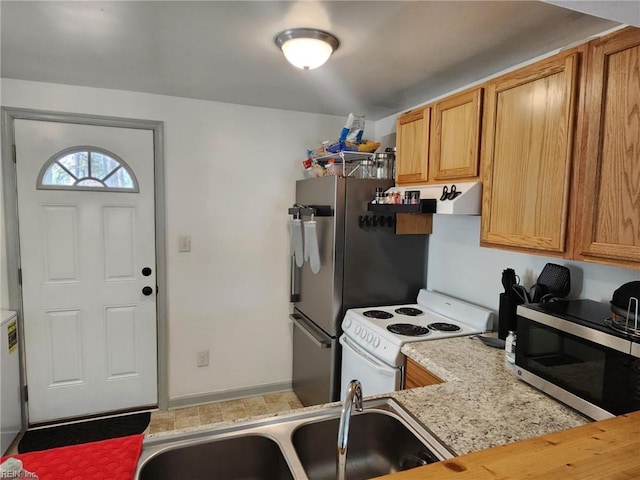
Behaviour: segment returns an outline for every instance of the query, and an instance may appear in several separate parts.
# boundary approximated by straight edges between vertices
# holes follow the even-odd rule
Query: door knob
[[[149,286],[144,286],[142,290],[143,295],[148,296],[150,296],[153,292],[153,288]]]
[[[144,267],[142,270],[142,275],[145,276],[150,276],[152,272],[152,269],[149,267]]]

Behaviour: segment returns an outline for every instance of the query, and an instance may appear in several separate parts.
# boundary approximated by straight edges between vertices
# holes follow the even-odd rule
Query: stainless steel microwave
[[[600,420],[640,409],[640,339],[610,328],[608,318],[612,315],[608,304],[589,300],[573,300],[518,306],[517,314],[516,374],[522,380],[595,420]]]

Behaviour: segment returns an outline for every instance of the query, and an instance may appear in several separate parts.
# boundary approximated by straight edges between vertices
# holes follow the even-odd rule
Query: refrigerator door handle
[[[290,317],[294,324],[296,326],[311,339],[316,346],[320,348],[331,348],[331,342],[330,338],[323,335],[318,331],[317,327],[313,326],[310,322],[300,315],[296,314],[291,314]]]
[[[300,280],[299,269],[295,262],[295,257],[292,256],[290,264],[290,281],[291,285],[290,292],[290,302],[296,303],[300,301]]]

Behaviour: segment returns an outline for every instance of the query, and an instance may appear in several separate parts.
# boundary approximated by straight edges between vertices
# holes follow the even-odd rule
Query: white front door
[[[153,405],[157,403],[156,267],[154,208],[154,167],[153,132],[148,130],[17,119],[15,131],[18,208],[29,420],[31,424]]]

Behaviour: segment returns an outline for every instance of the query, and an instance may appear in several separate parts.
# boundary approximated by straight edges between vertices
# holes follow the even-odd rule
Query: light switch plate
[[[191,237],[188,235],[184,235],[179,237],[179,252],[190,252],[191,250]]]

